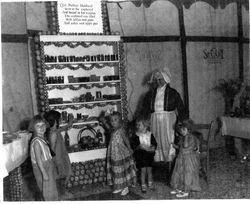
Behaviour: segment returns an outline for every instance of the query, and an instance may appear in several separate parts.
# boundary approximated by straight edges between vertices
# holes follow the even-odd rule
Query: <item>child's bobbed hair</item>
[[[35,132],[35,125],[40,122],[44,122],[47,126],[46,121],[41,115],[35,115],[31,120],[29,124],[28,130],[31,132]]]
[[[122,117],[121,113],[117,111],[113,111],[110,115],[110,117],[117,116],[121,119],[122,119]]]
[[[146,127],[147,127],[148,130],[150,127],[150,121],[144,117],[137,117],[136,120],[136,124],[140,122],[142,122],[142,124]]]
[[[185,119],[180,123],[178,123],[178,128],[183,128],[183,127],[188,129],[189,132],[193,132],[194,130],[194,121],[191,119]]]
[[[44,117],[48,123],[50,127],[53,127],[56,122],[57,122],[57,129],[59,126],[59,122],[61,115],[61,113],[57,111],[53,110],[51,110],[47,112],[44,114]]]

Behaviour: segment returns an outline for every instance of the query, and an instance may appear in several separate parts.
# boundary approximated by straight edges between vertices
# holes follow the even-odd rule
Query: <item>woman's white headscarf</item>
[[[165,66],[163,69],[159,70],[167,84],[170,83],[171,79],[171,76],[169,68]]]
[[[153,83],[155,76],[156,73],[161,73],[164,79],[167,84],[170,83],[171,79],[171,74],[169,68],[166,66],[161,69],[159,69],[155,70],[151,76],[150,81],[147,83]]]

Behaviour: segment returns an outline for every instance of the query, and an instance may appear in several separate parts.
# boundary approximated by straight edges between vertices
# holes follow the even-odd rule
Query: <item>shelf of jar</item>
[[[46,62],[43,64],[48,65],[58,65],[63,64],[61,65],[68,64],[72,65],[76,64],[74,65],[83,64],[103,64],[116,63],[120,63],[120,61],[118,60],[114,61],[96,61],[80,62]]]
[[[73,126],[80,125],[96,124],[99,124],[99,121],[97,120],[92,120],[90,121],[77,121],[73,122],[72,126],[73,124]],[[65,126],[69,123],[61,123],[60,126],[61,127]]]
[[[98,101],[97,99],[97,101],[81,102],[75,103],[71,102],[73,103],[67,103],[53,104],[49,104],[50,107],[59,106],[64,106],[77,105],[92,104],[106,103],[115,102],[119,102],[122,100],[120,99],[115,99],[113,100]]]
[[[79,85],[84,84],[86,85],[91,84],[89,85],[94,84],[98,84],[113,83],[119,83],[122,81],[120,80],[111,80],[109,81],[101,81],[85,82],[69,83],[62,83],[48,84],[45,85],[49,86],[58,86],[73,85]]]

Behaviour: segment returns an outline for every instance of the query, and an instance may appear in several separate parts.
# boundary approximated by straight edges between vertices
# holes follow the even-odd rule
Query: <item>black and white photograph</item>
[[[242,202],[250,200],[250,117],[249,0],[243,0],[49,0],[45,1],[27,0],[6,1],[0,0],[1,24],[1,111],[1,123],[2,139],[0,172],[1,172],[0,202],[69,201],[166,201],[202,201],[209,200]]]

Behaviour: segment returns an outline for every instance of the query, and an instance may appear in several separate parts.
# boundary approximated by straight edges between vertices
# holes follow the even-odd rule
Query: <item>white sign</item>
[[[72,1],[66,0],[58,0],[57,4],[57,8],[59,28],[59,32],[64,33],[94,33],[99,34],[103,33],[102,9],[101,2],[103,0],[76,0]]]

